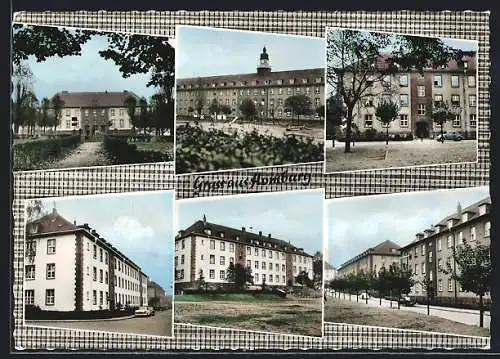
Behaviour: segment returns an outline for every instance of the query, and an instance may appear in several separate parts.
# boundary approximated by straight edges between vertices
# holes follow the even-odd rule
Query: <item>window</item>
[[[273,263],[271,262],[269,262],[269,270],[273,270]]]
[[[297,93],[295,94],[300,94],[301,92],[301,88],[299,87],[297,87],[295,92]]]
[[[210,269],[209,272],[209,278],[211,279],[215,279],[215,271],[214,269]]]
[[[385,87],[390,87],[391,85],[391,76],[389,75],[387,75],[383,77],[382,81],[382,85]]]
[[[373,125],[373,115],[371,114],[365,114],[364,127],[367,128],[371,128]]]
[[[425,274],[425,263],[421,263],[421,274]]]
[[[224,270],[220,270],[220,274],[219,278],[223,280],[225,279],[225,272]]]
[[[97,305],[97,291],[95,290],[93,290],[93,305]]]
[[[408,127],[408,115],[406,114],[402,114],[398,115],[400,116],[400,127]]]
[[[320,94],[320,87],[316,87],[315,90],[315,94]]]
[[[321,83],[322,82],[322,78],[320,77],[318,78],[316,78],[315,81],[317,83]]]
[[[442,241],[440,237],[437,241],[437,247],[438,251],[441,251],[442,249]]]
[[[435,94],[434,97],[434,101],[435,105],[438,105],[442,103],[443,99],[443,98],[442,94]]]
[[[409,98],[407,94],[400,94],[400,106],[403,107],[408,107],[409,102]]]
[[[230,263],[234,263],[234,257],[230,257],[229,262]]]
[[[467,79],[468,83],[468,86],[471,87],[475,87],[476,85],[476,77],[472,75],[470,75],[470,77],[469,75]]]
[[[210,255],[210,264],[215,264],[215,255]]]
[[[408,85],[408,75],[404,74],[402,75],[400,75],[399,80],[400,86],[405,87],[409,86]]]
[[[421,255],[424,256],[425,254],[425,244],[422,244],[421,247]]]
[[[434,77],[434,83],[433,81],[434,87],[440,87],[438,88],[442,87],[442,75],[440,74],[435,74]]]
[[[262,269],[265,270],[266,270],[266,262],[263,261],[262,264]]]
[[[103,305],[103,291],[100,291],[99,294],[99,305]]]
[[[450,279],[448,279],[448,290],[450,293],[453,289],[452,280]]]
[[[484,236],[486,237],[490,236],[491,224],[490,220],[489,222],[488,220],[484,225]]]
[[[254,253],[257,257],[259,253],[259,248],[254,248]]]
[[[258,89],[254,89],[253,93],[254,95],[258,95]]]
[[[220,249],[221,251],[225,251],[225,242],[221,241],[220,244]],[[223,235],[222,232],[221,235]]]
[[[470,114],[469,122],[471,127],[476,127],[477,122],[476,121],[476,114]]]
[[[55,263],[48,263],[46,266],[46,278],[49,279],[55,279]]]
[[[47,242],[47,254],[52,254],[56,253],[56,239],[48,239]]]
[[[421,104],[423,103],[419,104],[418,103],[417,110],[417,114],[420,115],[425,115],[426,111],[425,108],[425,104]]]
[[[432,262],[433,254],[433,252],[429,251],[429,262]]]
[[[259,269],[259,261],[254,261],[254,265],[255,269]]]
[[[283,89],[281,88],[278,89],[278,94],[281,95],[283,94]]]
[[[45,302],[46,305],[54,305],[55,303],[55,289],[46,289]]]
[[[179,263],[184,264],[185,260],[185,257],[183,253],[181,256],[181,262]]]
[[[105,252],[105,264],[108,264],[108,254],[109,253]]]
[[[269,282],[273,282],[273,276],[271,273],[269,276]]]
[[[453,105],[455,107],[460,106],[460,96],[457,94],[453,94],[451,97],[451,101],[452,107]]]
[[[254,275],[255,282],[258,282],[259,280],[259,275],[260,274],[256,273]]]
[[[461,125],[461,118],[459,114],[456,114],[453,120],[452,125],[454,127],[460,127]]]
[[[31,280],[35,279],[35,265],[26,265],[25,268],[25,279],[27,280]]]
[[[264,283],[266,280],[266,274],[262,274],[262,282]]]
[[[215,240],[210,240],[210,249],[215,249]]]
[[[247,246],[246,250],[247,248],[247,254],[250,255],[251,255],[251,247],[249,246]]]
[[[315,98],[315,106],[319,106],[320,104],[320,98]]]
[[[453,240],[453,236],[451,235],[450,234],[447,238],[447,247],[450,248],[452,247]]]
[[[273,252],[271,250],[267,253],[269,253],[269,256],[268,257],[272,259],[273,257]]]
[[[285,266],[286,265],[282,264],[282,271],[285,272]]]
[[[220,256],[220,265],[225,265],[225,256]]]
[[[97,259],[97,247],[94,243],[93,248],[93,258],[96,259]]]
[[[452,75],[451,78],[451,87],[456,88],[460,87],[459,86],[459,76],[457,75]]]
[[[99,258],[100,262],[103,262],[103,251],[101,247],[99,250]]]
[[[97,281],[97,269],[94,265],[93,270],[93,281]]]
[[[229,245],[229,250],[230,252],[234,252],[234,245],[235,244],[231,243]]]
[[[417,88],[417,97],[425,97],[425,86],[423,85],[418,85]]]
[[[439,279],[438,282],[438,291],[441,292],[443,291],[442,280],[443,279]]]
[[[415,275],[418,274],[418,264],[415,264],[414,267],[414,273]]]
[[[469,95],[469,106],[471,107],[475,107],[476,105],[476,95]]]
[[[99,271],[99,282],[102,283],[103,281],[103,271],[101,268]]]
[[[265,259],[266,255],[266,250],[264,249],[262,249],[262,257],[264,257]]]
[[[33,305],[34,303],[34,290],[32,289],[28,290],[25,290],[25,304],[28,305]]]
[[[108,273],[106,270],[105,275],[105,284],[108,284],[108,279],[109,281],[108,277]]]

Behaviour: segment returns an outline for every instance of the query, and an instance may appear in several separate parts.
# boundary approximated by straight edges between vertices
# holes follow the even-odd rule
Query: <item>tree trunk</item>
[[[359,292],[360,291],[356,290],[356,301],[359,302]]]
[[[382,299],[382,295],[379,291],[379,304],[381,307]]]
[[[444,133],[443,129],[444,123],[442,122],[440,126],[441,132],[441,142],[444,143]]]
[[[388,124],[386,124],[386,145],[388,145]]]
[[[346,126],[345,148],[344,152],[346,153],[350,153],[351,151],[350,147],[351,141],[352,131],[351,127],[353,118],[352,119],[353,110],[352,108],[348,108]]]
[[[20,128],[19,124],[15,123],[14,126],[14,133],[17,134],[19,133],[19,126]]]
[[[483,299],[483,295],[479,295],[479,303],[480,319],[480,323],[479,325],[482,329],[484,326],[484,316]]]
[[[398,311],[400,309],[400,305],[401,291],[399,291],[398,294],[398,301],[397,299],[398,305]]]
[[[368,303],[368,295],[366,291],[365,302],[367,305]]]
[[[430,315],[430,299],[428,295],[427,298],[427,315]]]
[[[390,291],[390,308],[392,308],[392,288]]]

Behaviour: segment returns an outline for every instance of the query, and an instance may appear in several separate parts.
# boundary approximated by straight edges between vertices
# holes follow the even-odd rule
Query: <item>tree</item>
[[[13,63],[17,65],[31,56],[35,56],[37,62],[45,61],[48,57],[57,56],[61,57],[79,55],[81,54],[81,45],[88,41],[93,34],[97,34],[98,32],[87,30],[68,30],[63,28],[44,26],[26,26],[18,24],[13,24],[12,51],[12,57]]]
[[[352,288],[354,289],[356,296],[356,301],[359,302],[359,295],[361,290],[366,290],[368,286],[368,279],[366,273],[362,270],[361,270],[355,274],[351,277],[352,283]]]
[[[47,214],[47,212],[41,200],[31,200],[27,202],[26,208],[27,222],[31,222]]]
[[[33,135],[35,131],[35,127],[38,122],[38,106],[39,104],[37,99],[33,92],[28,92],[26,98],[26,107],[24,115],[24,123],[26,127],[27,125],[28,130],[28,134]]]
[[[28,64],[23,62],[14,66],[12,77],[12,92],[13,90],[12,99],[12,120],[14,124],[14,133],[19,133],[19,127],[24,125],[27,113],[30,106],[30,99],[33,93],[33,74]]]
[[[299,125],[300,115],[307,115],[311,114],[312,110],[311,109],[311,104],[312,106],[311,100],[308,96],[304,95],[296,95],[290,97],[286,99],[284,105],[287,110],[292,112],[293,114],[297,116],[297,125]]]
[[[226,273],[226,280],[229,282],[234,283],[237,288],[243,288],[248,283],[253,283],[253,277],[251,273],[251,268],[245,267],[239,263],[235,264],[231,262],[228,267]]]
[[[430,303],[433,298],[434,298],[435,294],[435,287],[433,283],[432,279],[425,277],[420,283],[425,290],[426,291],[427,309],[427,315],[430,315]]]
[[[150,113],[148,121],[150,122],[149,125],[155,128],[157,135],[163,135],[166,129],[170,129],[170,133],[173,134],[174,118],[173,119],[174,112],[173,107],[175,103],[166,101],[164,94],[160,91],[152,96],[150,102],[152,106],[152,110]]]
[[[491,291],[493,276],[490,253],[490,247],[478,244],[473,247],[465,240],[459,248],[453,248],[453,258],[456,265],[456,269],[452,268],[451,263],[447,262],[446,269],[441,269],[444,273],[450,275],[451,279],[456,280],[464,291],[473,293],[479,297],[480,327],[484,327],[484,310],[483,299],[485,295]]]
[[[205,92],[202,88],[202,85],[201,78],[198,78],[197,83],[196,85],[198,89],[195,94],[194,103],[194,108],[197,112],[198,118],[201,118],[202,111],[205,105],[206,101],[206,96]]]
[[[305,271],[301,271],[295,278],[295,282],[299,284],[303,287],[305,286],[309,288],[311,288],[313,285],[312,281],[309,277],[308,273]]]
[[[194,108],[191,106],[189,106],[188,109],[188,113],[191,117],[191,115],[194,111]]]
[[[215,114],[215,119],[216,119],[218,114],[220,110],[219,104],[218,103],[216,99],[213,99],[209,107],[209,113],[211,114]]]
[[[224,115],[230,115],[232,112],[232,110],[230,106],[226,105],[223,105],[219,107],[219,111]]]
[[[391,75],[400,70],[415,70],[422,73],[425,67],[430,66],[436,69],[446,64],[450,58],[461,58],[463,53],[459,50],[455,50],[445,44],[439,39],[363,31],[340,29],[334,29],[327,36],[327,81],[334,95],[339,97],[346,108],[346,115],[347,125],[346,130],[345,153],[350,152],[351,132],[351,126],[354,116],[354,110],[359,101],[368,94],[373,94],[375,88],[373,83],[383,83],[385,77]],[[393,49],[391,56],[382,57],[382,51],[389,47]]]
[[[318,106],[315,110],[316,113],[320,118],[321,119],[325,117],[325,105],[320,105],[322,106]]]
[[[143,97],[141,98],[140,98],[137,104],[140,110],[140,111],[137,122],[138,126],[143,129],[144,134],[146,134],[146,129],[150,126],[151,122],[150,120],[151,118],[150,114],[147,100]]]
[[[326,114],[326,132],[327,138],[332,138],[332,145],[335,146],[335,140],[336,134],[338,127],[342,125],[342,120],[345,118],[346,112],[342,102],[337,96],[331,96],[327,99]]]
[[[206,291],[206,284],[204,274],[202,269],[200,269],[198,273],[198,279],[197,281],[198,289],[205,288]]]
[[[137,100],[134,96],[130,95],[126,97],[124,101],[124,105],[127,109],[127,113],[129,117],[130,121],[134,128],[139,127],[139,124],[136,117]]]
[[[49,111],[50,111],[50,100],[47,98],[43,98],[41,104],[41,110],[40,115],[38,121],[38,125],[42,128],[44,133],[45,133],[46,127],[51,126],[52,126],[54,122],[53,119],[53,115],[52,117]]]
[[[391,289],[391,297],[393,289],[398,295],[398,309],[400,309],[400,303],[399,299],[402,294],[408,294],[416,281],[412,279],[413,275],[411,269],[404,268],[395,263],[392,263],[389,268],[389,282],[388,284]]]
[[[315,287],[319,287],[321,286],[323,282],[323,278],[324,268],[327,262],[323,261],[323,256],[321,252],[318,251],[314,254],[313,259],[313,277],[312,279],[314,288]]]
[[[383,101],[377,106],[375,114],[379,119],[379,120],[386,129],[386,145],[388,145],[389,136],[388,132],[390,123],[397,119],[399,114],[399,106],[396,102],[388,101]]]
[[[65,103],[61,98],[59,94],[55,94],[51,100],[53,110],[54,118],[54,132],[56,129],[58,125],[59,127],[63,107]]]
[[[375,281],[374,282],[374,289],[377,290],[379,297],[379,304],[381,307],[382,301],[382,297],[386,294],[387,294],[389,286],[390,285],[389,280],[388,273],[385,267],[381,267],[379,271]]]
[[[430,105],[431,108],[430,115],[434,122],[440,126],[441,138],[442,143],[444,143],[444,124],[449,121],[451,121],[455,118],[455,114],[449,107],[447,102],[443,101],[438,101]]]
[[[248,98],[244,98],[241,103],[239,107],[240,110],[243,115],[247,120],[252,117],[256,115],[257,112],[255,104],[252,100]]]

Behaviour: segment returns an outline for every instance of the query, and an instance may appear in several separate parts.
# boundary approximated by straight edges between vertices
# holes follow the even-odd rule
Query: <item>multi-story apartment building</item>
[[[264,46],[256,72],[244,74],[228,75],[177,79],[176,90],[176,112],[177,116],[197,115],[196,104],[198,100],[203,104],[202,115],[209,114],[210,104],[215,100],[220,106],[225,105],[231,108],[231,116],[241,116],[239,106],[244,98],[252,99],[256,107],[258,115],[265,118],[292,118],[292,113],[285,108],[286,99],[295,95],[307,95],[311,101],[312,114],[307,116],[300,116],[305,119],[321,119],[315,110],[324,104],[325,95],[324,76],[324,68],[320,68],[272,72],[269,62],[269,54]]]
[[[422,281],[426,278],[432,280],[436,300],[445,303],[476,302],[477,298],[473,293],[463,291],[458,282],[451,278],[451,274],[444,273],[442,269],[448,270],[448,262],[453,272],[457,270],[453,257],[453,249],[462,246],[465,241],[473,246],[478,244],[490,246],[490,230],[491,226],[490,209],[491,201],[489,197],[464,208],[459,204],[456,212],[442,219],[434,226],[425,230],[421,233],[417,233],[415,240],[409,244],[401,248],[401,261],[402,265],[412,269],[414,274],[413,278],[416,282],[411,290],[410,295],[423,298],[427,296]]]
[[[26,226],[26,238],[24,284],[24,305],[37,305],[43,310],[60,311],[82,311],[114,309],[120,305],[139,306],[147,303],[147,291],[148,277],[139,266],[86,224],[78,225],[67,220],[53,209],[52,213],[30,222]]]
[[[167,296],[165,291],[159,284],[155,282],[150,280],[148,281],[147,290],[148,304],[159,307],[170,308],[172,303],[171,297]]]
[[[108,133],[110,131],[116,132],[123,131],[129,131],[133,128],[125,101],[127,97],[132,96],[138,101],[138,96],[132,92],[126,90],[122,92],[73,92],[63,91],[58,94],[63,102],[63,106],[60,118],[60,123],[56,128],[57,133],[71,133],[76,132],[80,133],[85,137],[92,137],[96,135]],[[20,128],[20,133],[25,133],[28,128]],[[136,113],[139,113],[140,109],[137,106]],[[40,127],[36,130],[40,133]]]
[[[417,136],[420,132],[426,137],[433,137],[441,132],[441,127],[433,121],[430,115],[431,105],[440,102],[446,102],[455,114],[454,120],[445,123],[443,128],[444,132],[460,132],[467,138],[475,138],[477,123],[477,81],[476,76],[477,64],[475,52],[466,52],[461,63],[454,60],[448,61],[447,65],[436,69],[426,68],[421,75],[417,70],[395,72],[380,79],[381,76],[372,76],[372,83],[362,99],[356,105],[353,119],[361,133],[369,129],[385,132],[386,128],[376,117],[376,107],[382,102],[389,100],[398,104],[400,109],[398,118],[389,124],[389,135],[403,135],[410,134]],[[379,66],[385,66],[385,60],[391,55],[382,55],[378,62]]]
[[[323,281],[326,283],[336,278],[337,274],[337,269],[332,266],[332,265],[325,261],[324,263],[323,274]]]
[[[343,277],[352,273],[355,274],[361,271],[367,273],[372,272],[377,274],[382,267],[388,268],[393,263],[399,263],[400,259],[400,246],[399,246],[388,239],[374,247],[368,249],[356,256],[343,263],[337,270],[338,277]]]
[[[195,287],[201,273],[205,282],[210,285],[222,286],[229,284],[225,277],[230,263],[239,264],[246,268],[251,268],[254,284],[259,285],[263,284],[282,287],[295,285],[295,277],[304,270],[312,280],[313,276],[313,256],[285,241],[273,238],[270,233],[266,236],[259,232],[258,234],[247,231],[245,227],[237,229],[207,222],[205,216],[202,220],[198,220],[186,229],[180,231],[175,240],[175,256],[174,260],[176,277],[175,284],[177,290]]]

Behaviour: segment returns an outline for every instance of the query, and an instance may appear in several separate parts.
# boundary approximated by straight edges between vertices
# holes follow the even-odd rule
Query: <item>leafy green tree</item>
[[[408,294],[415,282],[411,269],[407,269],[400,266],[396,263],[392,263],[389,268],[388,283],[390,290],[392,296],[394,292],[398,294],[398,309],[400,309],[400,303],[399,298],[404,294]],[[392,298],[391,300],[391,306],[392,304]]]
[[[213,99],[211,103],[210,104],[209,109],[209,113],[211,114],[215,114],[215,118],[217,118],[217,116],[220,111],[220,107],[216,99]]]
[[[313,282],[309,277],[308,273],[305,271],[301,271],[295,278],[295,282],[299,284],[303,287],[305,286],[309,288],[312,288],[313,284]]]
[[[430,116],[436,124],[440,125],[440,130],[442,143],[444,143],[444,126],[446,122],[451,121],[455,118],[455,114],[453,110],[449,106],[447,102],[443,101],[435,102],[429,107],[431,107]]]
[[[201,118],[202,112],[206,102],[206,94],[204,90],[202,88],[202,83],[201,78],[197,78],[197,89],[195,93],[194,104],[194,109],[195,109],[199,119]]]
[[[194,108],[191,106],[189,106],[188,109],[188,114],[190,115],[194,112]]]
[[[220,113],[221,113],[225,115],[230,115],[232,112],[232,110],[230,106],[226,105],[223,105],[219,107],[219,109]]]
[[[228,267],[226,271],[226,280],[229,282],[234,283],[237,288],[244,288],[247,283],[253,283],[253,278],[251,268],[242,266],[244,265],[237,263],[235,264],[231,262]]]
[[[52,126],[54,121],[53,122],[53,117],[50,113],[50,105],[51,107],[50,100],[47,98],[43,98],[41,104],[41,108],[40,115],[38,121],[38,125],[42,128],[44,133],[45,133],[46,129],[46,127]]]
[[[54,132],[58,126],[60,125],[61,116],[63,107],[65,103],[62,99],[59,94],[55,94],[51,100],[54,117]]]
[[[317,251],[314,255],[312,261],[313,259],[312,265],[313,263],[313,277],[312,279],[314,288],[315,287],[319,287],[322,285],[323,279],[324,265],[325,267],[326,263],[324,260],[323,262],[323,256],[321,252]]]
[[[346,111],[341,100],[336,96],[331,96],[327,99],[326,114],[326,132],[327,138],[331,137],[333,147],[335,144],[335,139],[338,128],[342,125],[342,121],[346,115]]]
[[[28,129],[28,133],[33,135],[35,131],[35,127],[38,122],[38,104],[39,106],[38,100],[32,91],[27,94],[26,103],[27,107],[24,115],[25,117],[24,122]]]
[[[325,105],[320,105],[322,106],[318,106],[315,110],[316,114],[321,118],[319,119],[323,119],[325,116]]]
[[[12,119],[14,126],[14,133],[19,133],[19,127],[24,125],[30,107],[33,91],[33,74],[28,64],[23,62],[14,66],[12,77],[12,97],[11,101],[12,105]]]
[[[420,283],[425,290],[426,291],[427,309],[427,315],[430,315],[430,303],[434,297],[435,295],[435,287],[433,282],[432,279],[426,277],[421,281],[420,282]]]
[[[47,214],[46,208],[44,206],[42,201],[40,200],[31,200],[26,202],[26,208],[27,222],[30,222],[35,220]]]
[[[374,282],[374,289],[378,292],[379,300],[379,304],[381,307],[382,301],[382,297],[388,293],[390,283],[388,275],[390,275],[389,274],[385,267],[381,267],[379,271],[375,281]]]
[[[170,129],[170,133],[173,134],[174,119],[173,118],[174,111],[173,110],[173,102],[167,102],[163,93],[159,92],[152,96],[150,101],[152,109],[150,112],[149,121],[149,126],[150,126],[156,129],[156,135],[163,135],[166,129]]]
[[[445,274],[450,275],[451,279],[457,281],[463,290],[467,292],[473,293],[479,297],[480,327],[484,327],[484,306],[483,299],[485,295],[491,291],[493,276],[489,246],[479,244],[474,246],[464,240],[463,245],[453,248],[453,258],[457,268],[453,268],[450,262],[447,262],[446,269],[441,269]]]
[[[424,68],[430,65],[434,68],[446,66],[450,58],[458,59],[462,57],[462,52],[446,45],[439,38],[429,38],[354,30],[336,29],[327,34],[327,84],[332,87],[334,95],[339,97],[346,108],[346,118],[347,124],[346,131],[345,152],[350,152],[351,138],[351,126],[354,116],[354,110],[359,101],[367,94],[373,90],[372,85],[377,82],[381,83],[385,77],[398,71],[414,69],[422,73]],[[392,56],[385,58],[380,57],[382,51],[389,47],[393,49]]]
[[[397,103],[390,101],[384,101],[379,104],[376,109],[375,115],[386,129],[386,145],[388,145],[389,137],[389,132],[388,134],[390,124],[398,118],[399,112],[399,106]]]
[[[137,104],[140,110],[139,116],[137,116],[137,122],[139,126],[139,127],[143,129],[143,133],[146,134],[147,127],[148,128],[151,124],[151,118],[150,114],[147,100],[143,97],[142,98],[141,97],[137,103]]]
[[[203,271],[201,268],[198,273],[198,277],[197,281],[198,289],[200,289],[204,288],[206,291],[206,283]]]
[[[124,105],[127,109],[127,113],[132,124],[134,128],[135,128],[139,127],[139,123],[138,123],[136,114],[137,104],[137,100],[134,96],[130,95],[126,97],[124,101]]]
[[[297,125],[299,125],[300,115],[308,115],[312,113],[311,104],[312,106],[311,100],[308,96],[304,95],[296,95],[294,96],[288,97],[285,101],[284,105],[285,109],[292,112],[297,118]]]
[[[241,103],[239,107],[239,109],[245,118],[248,120],[256,115],[257,111],[255,104],[252,100],[248,98],[244,98]]]

